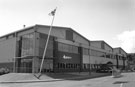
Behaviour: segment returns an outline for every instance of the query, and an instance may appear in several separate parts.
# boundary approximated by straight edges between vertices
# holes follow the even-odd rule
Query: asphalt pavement
[[[111,75],[111,73],[102,73],[90,72],[92,73],[86,72],[71,72],[73,73],[69,72],[71,73],[49,73],[43,74],[39,77],[41,78],[36,78],[36,74],[22,73],[11,73],[0,76],[0,83],[28,83],[43,82],[49,82],[60,81],[67,80],[71,80],[75,81],[76,79],[76,81],[89,79],[102,77],[105,76]]]
[[[120,76],[116,78],[112,77],[111,75],[107,76],[99,77],[95,78],[91,78],[78,80],[65,79],[60,81],[44,82],[40,82],[26,83],[3,83],[5,84],[1,83],[0,82],[0,87],[135,87],[135,72],[129,72],[125,73],[122,73],[121,76]],[[86,76],[84,72],[83,74],[80,75],[84,76],[82,75]]]

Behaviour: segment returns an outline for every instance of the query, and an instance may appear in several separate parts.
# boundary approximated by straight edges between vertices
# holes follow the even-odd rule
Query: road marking
[[[123,83],[122,84],[121,82],[120,87],[123,87]]]

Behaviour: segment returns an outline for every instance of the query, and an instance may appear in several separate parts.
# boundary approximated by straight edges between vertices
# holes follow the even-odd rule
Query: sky
[[[112,47],[114,48],[116,47],[120,47],[124,49],[127,53],[135,52],[135,0],[0,0],[0,31],[0,36],[19,30],[23,28],[23,25],[26,25],[26,27],[32,26],[36,24],[49,25],[51,24],[52,17],[48,15],[51,11],[57,7],[54,23],[53,25],[57,26],[70,27],[88,39],[92,41],[95,40],[103,40]]]

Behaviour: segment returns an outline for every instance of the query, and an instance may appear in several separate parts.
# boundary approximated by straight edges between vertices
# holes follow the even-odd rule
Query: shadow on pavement
[[[112,84],[118,84],[125,83],[129,83],[129,81],[117,81]]]
[[[58,73],[50,73],[52,74],[48,73],[50,74],[45,74],[46,75],[54,79],[58,79],[69,80],[84,80],[88,79],[101,77],[106,76],[112,75],[110,73],[102,74],[98,73],[100,74],[94,74],[96,75],[90,74],[85,75],[77,74],[63,73],[62,74]],[[44,74],[43,74],[43,75],[44,75]]]
[[[90,74],[86,73],[50,73],[42,74],[40,78],[38,79],[31,74],[24,74],[14,73],[12,74],[13,73],[6,75],[0,78],[5,80],[1,80],[0,84],[1,82],[2,84],[13,83],[28,83],[43,82],[51,82],[56,81],[71,80],[78,81],[83,80],[95,78],[106,76],[112,75],[109,73],[94,73]],[[14,77],[15,75],[16,77],[16,78]]]

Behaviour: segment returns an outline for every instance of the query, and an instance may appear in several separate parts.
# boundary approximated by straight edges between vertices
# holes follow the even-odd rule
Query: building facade
[[[127,66],[128,64],[128,70],[134,71],[135,69],[135,53],[128,53],[127,57],[128,59]]]
[[[117,64],[117,61],[114,55],[114,49],[106,43],[103,41],[90,41],[72,29],[71,28],[63,27],[59,27],[53,26],[50,37],[48,46],[47,47],[47,51],[45,57],[45,59],[43,65],[42,72],[76,72],[89,71],[93,71],[99,68],[100,68],[100,64],[112,63],[114,65],[118,66],[120,65],[123,66],[119,61],[119,65]],[[34,25],[36,26],[29,27],[16,32],[11,33],[0,38],[0,65],[1,67],[5,67],[11,70],[14,70],[14,72],[35,73],[39,73],[40,66],[43,56],[44,49],[46,42],[50,26],[38,25]],[[124,57],[126,57],[124,53]],[[126,65],[127,64],[123,65],[126,66]]]
[[[118,68],[125,69],[126,68],[128,64],[127,63],[128,59],[127,61],[127,53],[120,47],[112,49],[114,50],[115,57],[117,62],[116,61],[117,67]]]

